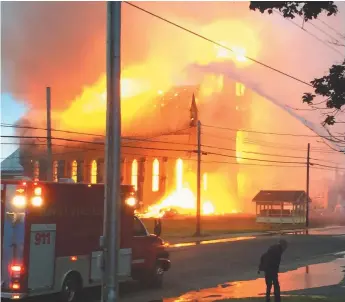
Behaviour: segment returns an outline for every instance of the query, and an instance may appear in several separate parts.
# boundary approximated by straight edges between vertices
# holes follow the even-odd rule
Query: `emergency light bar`
[[[25,189],[23,188],[18,188],[16,191],[16,195],[13,197],[12,202],[13,205],[18,208],[25,208],[27,205],[27,194]],[[42,192],[42,188],[38,186],[36,182],[34,184],[33,196],[31,198],[31,206],[36,207],[40,207],[43,205]],[[26,186],[26,183],[23,183],[23,186]]]
[[[27,202],[26,197],[23,195],[18,195],[14,196],[14,197],[12,201],[13,205],[18,208],[24,208],[26,206]]]

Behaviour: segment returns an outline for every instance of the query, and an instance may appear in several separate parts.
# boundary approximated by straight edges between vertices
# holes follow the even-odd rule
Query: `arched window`
[[[40,166],[39,161],[35,161],[34,163],[33,170],[33,177],[35,181],[38,181],[39,179],[40,170]]]
[[[243,96],[245,92],[245,88],[244,84],[236,82],[236,96]]]
[[[91,164],[90,177],[90,181],[92,184],[96,184],[97,182],[97,172],[98,174],[97,168],[97,164],[96,160],[93,160]]]
[[[58,182],[58,161],[54,161],[53,164],[53,180],[54,182]]]
[[[203,176],[203,187],[204,191],[207,191],[208,183],[208,177],[207,173],[204,173]]]
[[[138,187],[138,162],[135,158],[132,163],[131,172],[131,185],[133,185],[136,191]]]
[[[178,158],[176,162],[176,188],[177,190],[181,190],[183,186],[183,163],[182,159]]]
[[[159,174],[160,166],[159,161],[158,159],[154,159],[153,163],[152,180],[152,191],[155,192],[159,191]]]
[[[78,164],[76,160],[75,159],[72,163],[71,172],[71,179],[73,179],[76,184],[77,182],[77,176]]]

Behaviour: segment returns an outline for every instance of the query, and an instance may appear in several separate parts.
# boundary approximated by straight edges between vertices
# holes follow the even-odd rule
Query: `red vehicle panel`
[[[103,229],[104,185],[96,185],[61,183],[6,181],[2,181],[2,196],[7,196],[2,202],[1,206],[2,224],[2,255],[2,266],[8,267],[15,265],[17,270],[14,278],[12,272],[6,271],[6,278],[2,285],[2,296],[12,298],[18,298],[64,291],[67,282],[76,294],[83,287],[87,287],[100,285],[101,279],[101,271],[98,263],[102,262],[102,251],[99,244]],[[135,189],[131,186],[121,186],[121,218],[120,227],[119,276],[120,280],[126,280],[130,277],[139,280],[149,280],[157,285],[161,284],[164,271],[170,268],[169,254],[165,251],[163,242],[158,236],[149,234],[139,218],[133,216],[136,202]]]

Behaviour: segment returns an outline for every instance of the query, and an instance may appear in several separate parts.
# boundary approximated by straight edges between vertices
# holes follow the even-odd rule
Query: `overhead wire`
[[[288,165],[267,165],[263,164],[243,163],[223,161],[207,160],[202,160],[203,165],[204,164],[225,164],[245,166],[271,167],[280,167],[297,168],[306,167],[303,165],[294,166]],[[140,153],[135,153],[123,152],[122,154],[126,155],[141,156],[148,156],[154,158],[164,158],[177,159],[181,158],[183,160],[191,160],[197,163],[197,159],[183,158],[185,157],[175,156],[175,157],[167,155],[156,155]],[[93,151],[105,151],[101,149],[99,149],[89,148],[85,149],[81,147],[76,147],[68,146],[66,147],[72,148],[78,148],[82,150],[69,151],[65,152],[54,152],[52,155],[56,156],[63,155],[79,153],[86,151],[84,150]],[[27,158],[31,159],[35,156],[31,155],[25,155],[21,156],[17,156],[12,158]],[[36,146],[37,144],[32,143],[30,144],[26,144],[24,145],[29,145]],[[63,145],[57,145],[60,146],[65,147],[67,146]],[[53,144],[54,147],[57,144]],[[7,158],[3,158],[1,159],[5,159]],[[46,144],[41,144],[44,145]]]
[[[167,151],[186,152],[195,152],[195,150],[187,149],[177,149],[159,148],[140,146],[135,146],[123,145],[122,147],[132,148],[139,149],[155,150],[162,151]],[[53,137],[50,139],[54,140],[65,141],[70,142],[81,143],[99,145],[105,145],[105,143],[103,142],[88,141],[65,138],[57,137]],[[47,139],[47,137],[43,136],[30,136],[10,135],[1,135],[1,138],[11,138],[32,139]]]
[[[322,137],[327,138],[332,136],[325,136],[316,134],[314,135],[304,134],[290,133],[270,132],[260,131],[245,129],[237,129],[225,127],[215,126],[202,124],[203,127],[219,129],[223,130],[227,130],[235,132],[240,131],[248,133],[252,133],[266,135],[288,136],[299,137]],[[345,133],[344,135],[334,136],[332,137],[338,137],[345,138]]]
[[[288,155],[276,154],[260,152],[250,151],[242,150],[239,152],[244,153],[253,154],[266,156],[279,157],[287,158],[304,159],[307,157],[303,156],[294,156]],[[216,149],[221,150],[237,152],[237,150],[235,149],[220,147],[213,146],[207,145],[200,145],[203,147]],[[342,165],[343,164],[339,163],[336,162],[312,157],[312,158],[309,159],[317,161],[325,162]]]
[[[306,162],[302,162],[284,161],[270,160],[254,158],[249,158],[240,156],[235,156],[224,154],[213,152],[206,152],[208,156],[209,154],[213,155],[225,157],[234,158],[239,158],[242,160],[248,160],[264,162],[280,163],[291,164],[306,164]]]
[[[121,140],[133,141],[138,142],[146,142],[165,143],[179,145],[194,145],[192,144],[176,142],[170,142],[164,141],[152,140],[152,138],[156,138],[162,136],[175,134],[180,132],[183,131],[190,129],[190,127],[189,127],[166,133],[164,133],[147,138],[129,137],[121,137]],[[88,136],[99,137],[105,138],[105,135],[95,134],[83,132],[79,132],[52,128],[51,131],[54,132],[58,132],[72,134],[84,135]],[[42,130],[48,130],[47,128],[43,128],[30,126],[20,126],[8,124],[1,124],[1,127],[19,128],[23,129]],[[40,139],[42,138],[38,138],[38,140]]]
[[[345,39],[345,33],[342,33],[337,30],[333,27],[328,24],[324,21],[320,19],[315,19],[322,23],[327,27],[332,30],[336,33],[342,38]]]
[[[128,148],[152,150],[162,151],[177,152],[197,153],[197,149],[177,149],[159,148],[149,147],[129,146],[123,145],[124,148]],[[99,145],[104,146],[104,143],[100,142],[94,142],[64,138],[56,138],[52,137],[52,140],[58,140],[72,142],[90,144]],[[277,161],[261,159],[253,158],[248,158],[240,157],[243,159],[257,161],[265,162],[286,163],[290,164],[291,163],[297,163],[299,164],[301,162],[291,162]],[[5,138],[15,138],[32,139],[36,139],[37,137],[33,136],[15,136],[3,135],[0,137]],[[213,152],[206,152],[204,153],[215,155],[224,156],[234,158],[239,158],[236,156],[227,155],[223,154],[220,154]],[[39,137],[40,138],[46,138],[44,137]]]
[[[133,7],[141,11],[169,24],[193,35],[222,48],[235,53],[233,49],[215,41],[202,35],[183,26],[176,23],[145,9],[130,2],[126,1],[124,1],[124,2]],[[244,55],[244,57],[251,61],[271,70],[294,80],[310,87],[312,87],[312,85],[311,84],[292,75],[286,72],[280,70],[267,64],[250,57]]]
[[[273,142],[257,141],[256,141],[245,139],[244,142],[246,144],[254,145],[267,148],[280,149],[289,150],[295,152],[306,152],[308,148],[304,148],[300,146],[289,146],[285,145],[283,146]],[[340,151],[329,150],[325,149],[313,148],[312,147],[313,153],[326,154],[341,154],[344,152]],[[225,136],[215,135],[214,133],[202,132],[205,136],[206,135],[212,136],[212,139],[216,139],[225,140],[236,142],[236,139],[227,137]]]
[[[335,166],[335,167],[333,166],[325,165],[317,163],[311,162],[310,165],[313,166],[313,165],[315,166],[319,166],[321,167],[334,169],[339,170],[345,170],[345,166],[343,169],[343,167],[339,167]]]
[[[317,36],[306,29],[305,30],[304,26],[300,26],[299,24],[288,18],[285,18],[283,14],[276,10],[273,10],[277,13],[285,20],[293,24],[320,42],[335,52],[342,56],[344,55],[338,50],[334,48],[328,43]],[[311,22],[307,22],[310,24],[321,31],[325,34],[330,35],[321,29],[320,29],[315,25]]]

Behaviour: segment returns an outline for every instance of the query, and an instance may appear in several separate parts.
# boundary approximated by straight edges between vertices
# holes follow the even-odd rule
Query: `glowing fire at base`
[[[209,201],[208,201],[203,204],[202,209],[203,214],[207,215],[214,214],[215,212],[215,210],[213,204]]]
[[[196,210],[196,199],[192,191],[186,188],[181,189],[176,191],[164,199],[160,202],[152,206],[148,207],[148,211],[140,216],[146,218],[156,218],[164,216],[166,211],[175,210],[180,214],[194,214]],[[211,201],[202,202],[202,215],[210,215],[215,214],[215,207]]]

